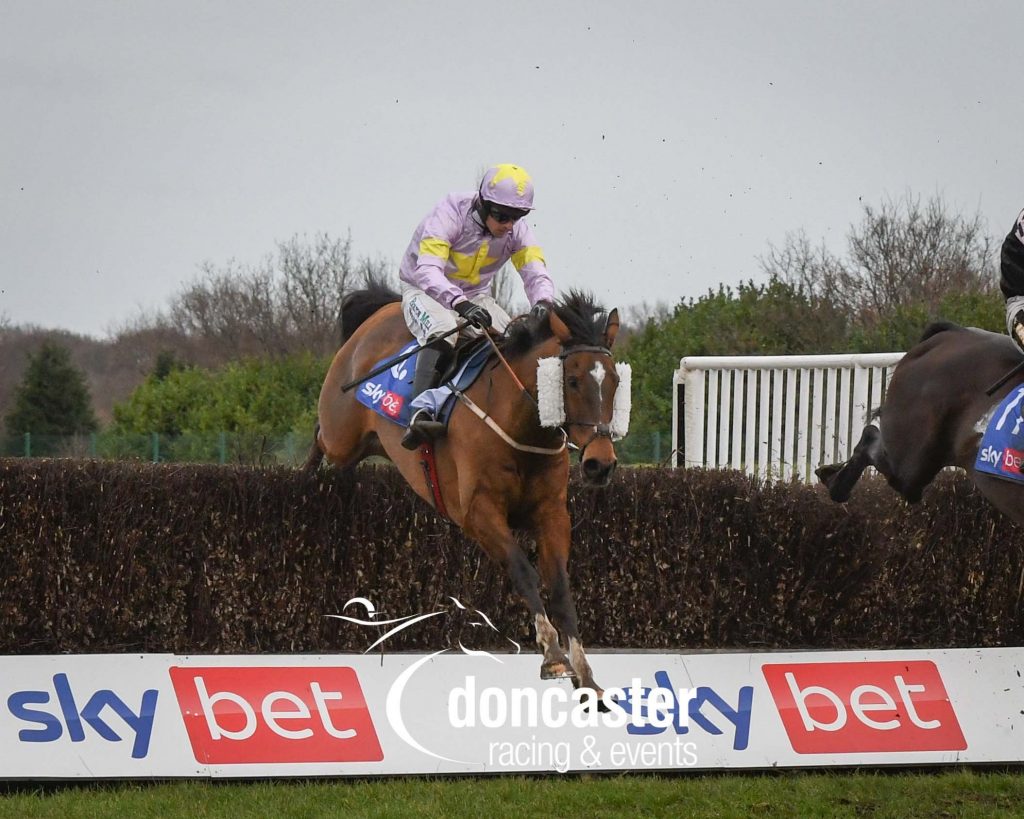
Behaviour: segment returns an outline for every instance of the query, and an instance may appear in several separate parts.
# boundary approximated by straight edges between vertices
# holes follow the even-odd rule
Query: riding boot
[[[444,366],[447,351],[442,348],[430,346],[419,350],[413,381],[413,394],[414,398],[426,390],[436,387],[440,380],[442,367]],[[434,419],[430,409],[422,408],[416,411],[410,420],[409,425],[401,440],[401,444],[405,449],[414,450],[424,443],[433,440],[444,432],[444,424]],[[439,342],[446,346],[447,342]]]

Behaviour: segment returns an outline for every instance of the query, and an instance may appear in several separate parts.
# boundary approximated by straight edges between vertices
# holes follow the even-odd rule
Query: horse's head
[[[570,445],[579,449],[582,474],[586,482],[595,485],[607,485],[617,464],[613,441],[624,436],[627,431],[630,399],[629,366],[615,364],[611,351],[619,326],[617,309],[606,315],[584,297],[576,293],[548,313],[550,329],[560,346],[559,354],[538,361],[538,402],[542,426],[561,427]]]

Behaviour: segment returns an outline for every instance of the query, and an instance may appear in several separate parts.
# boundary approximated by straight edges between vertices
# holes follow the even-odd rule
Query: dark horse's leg
[[[876,425],[871,424],[864,428],[862,435],[851,456],[846,462],[819,467],[815,474],[828,489],[831,499],[837,502],[844,502],[848,500],[857,481],[868,466],[873,466],[886,478],[889,485],[910,503],[916,503],[921,500],[924,488],[928,485],[942,467],[952,462],[943,460],[941,451],[932,440],[926,445],[902,448],[902,458],[894,458],[884,445],[883,434]],[[899,429],[903,434],[896,440],[909,440],[905,430]],[[927,430],[922,426],[918,430]]]
[[[478,540],[490,557],[504,565],[516,591],[523,599],[534,619],[537,642],[544,655],[541,674],[542,679],[549,679],[573,676],[573,669],[568,658],[559,644],[558,633],[548,618],[540,595],[538,574],[517,542],[508,524],[506,510],[493,500],[495,494],[478,493],[462,525],[466,533]]]
[[[821,482],[828,488],[831,499],[837,502],[844,502],[849,499],[853,489],[865,469],[869,466],[874,466],[888,478],[891,472],[885,459],[880,430],[875,424],[869,424],[864,428],[862,435],[851,456],[847,461],[837,464],[821,466],[815,472]]]

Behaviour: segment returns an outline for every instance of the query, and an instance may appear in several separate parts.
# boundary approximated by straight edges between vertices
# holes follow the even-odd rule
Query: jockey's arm
[[[409,283],[420,289],[444,307],[451,309],[453,301],[463,296],[462,292],[458,286],[445,276],[445,262],[451,246],[437,238],[426,237],[421,241],[418,264],[408,277]]]
[[[1008,299],[1014,297],[1024,296],[1024,211],[1021,211],[1014,226],[1004,239],[1001,250],[1001,274],[1000,285],[1004,295]]]
[[[1000,269],[1000,286],[1006,301],[1006,309],[1007,331],[1024,353],[1024,210],[1022,210],[1014,226],[1005,238],[1001,248]]]
[[[421,290],[444,307],[451,309],[453,301],[463,295],[460,287],[444,274],[451,252],[452,243],[456,241],[460,233],[461,223],[458,213],[454,211],[447,199],[437,204],[417,230],[419,237],[418,246],[409,249],[416,254],[416,263],[412,268],[400,271],[400,277],[409,284]]]
[[[554,284],[548,272],[542,250],[537,243],[529,226],[524,220],[520,220],[515,227],[512,238],[513,242],[512,263],[522,279],[526,295],[531,308],[539,302],[554,302]]]

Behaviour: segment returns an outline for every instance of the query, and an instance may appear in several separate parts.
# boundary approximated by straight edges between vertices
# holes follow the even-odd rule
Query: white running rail
[[[814,470],[820,465],[847,460],[871,414],[881,403],[893,369],[904,353],[896,353],[778,356],[683,357],[674,375],[673,432],[673,465],[732,468],[765,478],[815,482]]]

